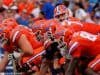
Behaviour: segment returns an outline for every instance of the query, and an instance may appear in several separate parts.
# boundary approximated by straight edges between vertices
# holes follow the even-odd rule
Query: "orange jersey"
[[[24,9],[26,7],[22,7],[26,5],[22,2],[21,1],[18,5],[18,10],[20,14]]]
[[[33,48],[34,49],[40,47],[38,46],[42,46],[43,45],[39,42],[37,40],[35,35],[32,31],[32,30],[27,27],[19,25],[17,26],[12,29],[11,28],[9,32],[7,32],[6,36],[7,34],[7,38],[9,38],[11,43],[12,44],[16,45],[18,42],[18,41],[22,34],[24,34],[28,39],[28,40],[31,44]]]
[[[40,20],[35,22],[32,26],[33,33],[34,32],[35,32],[39,30],[40,30],[42,34],[50,30],[48,29],[51,29],[52,33],[54,33],[56,29],[57,26],[59,26],[59,24],[56,20],[52,19],[50,20]]]
[[[13,3],[13,0],[3,0],[3,4],[7,5],[5,6],[10,6],[11,3]]]
[[[17,43],[21,35],[24,34],[28,39],[28,40],[31,44],[33,48],[34,49],[39,47],[40,45],[41,47],[41,43],[37,41],[35,34],[32,32],[32,30],[27,27],[19,25],[19,26],[16,27],[11,31],[10,36],[13,43]]]
[[[31,13],[34,8],[34,4],[30,2],[28,2],[25,9],[27,10],[27,14],[31,14]]]
[[[45,30],[45,32],[51,29],[51,30],[53,34],[56,30],[58,26],[59,28],[60,23],[59,25],[59,22],[54,19],[49,19],[51,20],[48,20],[44,23],[46,23],[43,29]]]
[[[83,22],[77,21],[69,21],[71,20],[67,21],[67,19],[64,26],[70,30],[73,30],[70,32],[75,31],[81,31],[79,30],[84,31],[85,31],[95,34],[100,33],[100,25],[92,23]]]
[[[90,62],[88,66],[90,68],[96,72],[99,72],[100,70],[100,54],[98,55],[97,55],[95,59]]]
[[[98,55],[97,55],[95,59],[89,63],[88,67],[95,71],[95,72],[99,72],[100,70],[100,54]]]
[[[58,39],[59,37],[60,39],[60,37],[65,35],[66,29],[66,28],[60,25],[56,27],[56,30],[54,34],[56,36],[54,37]]]
[[[20,2],[18,5],[19,14],[20,13],[24,11],[22,10],[26,10],[27,14],[30,14],[34,8],[34,4],[30,3],[32,2],[23,3],[25,2]]]
[[[69,42],[71,38],[74,33],[82,30],[82,24],[80,23],[74,22],[76,23],[71,23],[71,25],[66,28],[67,30],[65,33],[65,41],[68,43]]]
[[[12,52],[17,48],[19,48],[20,49],[18,45],[18,42],[22,34],[23,35],[24,34],[31,45],[33,49],[33,55],[34,53],[33,57],[34,56],[38,54],[44,50],[43,47],[43,43],[42,43],[38,41],[37,40],[36,36],[35,35],[32,31],[32,30],[25,26],[17,25],[19,26],[17,26],[12,29],[6,34],[8,39],[9,39],[9,43],[10,42],[7,46],[6,44],[5,47],[6,51],[11,52]],[[26,62],[26,58],[27,58],[27,60],[32,57],[26,57],[24,58],[22,59],[22,63],[25,63]],[[38,61],[34,62],[35,63]],[[9,32],[9,36],[8,34]],[[22,49],[22,51],[23,51],[23,50]],[[36,58],[36,60],[37,60],[37,59]],[[24,62],[24,60],[25,60],[25,61]]]
[[[73,34],[74,33],[80,31],[84,31],[89,32],[93,34],[97,34],[100,33],[100,26],[96,24],[90,23],[83,23],[79,22],[75,21],[77,22],[73,21],[68,21],[66,24],[66,26],[64,26],[67,30],[65,34],[65,41],[68,42],[70,41],[67,39],[71,39],[71,38]]]
[[[65,42],[69,43],[70,40],[74,32],[81,31],[82,29],[82,24],[80,22],[74,21],[67,21],[66,26],[59,25],[57,28],[55,35],[56,34],[58,34],[59,38],[61,34],[62,36],[63,34]],[[58,35],[56,35],[56,36],[57,36]]]
[[[96,34],[100,33],[100,25],[92,23],[85,23],[87,22],[81,24],[83,24],[82,30],[88,32],[93,33],[91,34]]]
[[[91,57],[91,56],[95,57],[96,55],[100,54],[100,36],[98,35],[94,35],[90,33],[83,31],[79,31],[81,32],[74,33],[74,34],[71,40],[69,46],[70,44],[69,49],[70,47],[69,51],[69,55],[70,54],[74,57],[78,57],[78,58],[82,56],[86,56]]]
[[[31,27],[33,32],[35,32],[39,30],[42,32],[43,32],[43,27],[45,24],[46,20],[38,20],[40,21],[36,21],[32,26],[33,27]]]

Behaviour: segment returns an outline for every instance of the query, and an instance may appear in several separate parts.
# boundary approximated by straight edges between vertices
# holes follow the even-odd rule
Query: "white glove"
[[[15,58],[16,59],[20,58],[22,53],[20,52],[15,51],[14,50],[13,55]]]

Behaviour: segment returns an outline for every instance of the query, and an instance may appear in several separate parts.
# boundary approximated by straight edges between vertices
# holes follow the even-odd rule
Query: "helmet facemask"
[[[66,6],[62,5],[60,5],[56,7],[54,11],[54,18],[58,20],[60,22],[62,22],[68,18],[69,14],[68,10],[67,10]]]
[[[66,13],[62,13],[64,14],[61,14],[54,17],[60,22],[62,22],[66,20],[67,18],[67,17]]]

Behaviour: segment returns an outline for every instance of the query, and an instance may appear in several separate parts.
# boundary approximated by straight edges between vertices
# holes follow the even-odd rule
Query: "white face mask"
[[[55,17],[61,24],[61,25],[65,25],[65,20],[67,20],[68,16],[69,15],[63,14]]]
[[[67,15],[66,17],[66,15],[61,15],[61,17],[59,19],[60,22],[64,22],[62,21],[66,20]]]

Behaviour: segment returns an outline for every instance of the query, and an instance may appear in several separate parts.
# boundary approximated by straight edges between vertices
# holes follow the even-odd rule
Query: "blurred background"
[[[61,4],[65,4],[66,6],[70,11],[70,12],[72,15],[73,16],[80,19],[82,21],[90,22],[95,23],[96,23],[100,24],[100,0],[0,0],[0,22],[4,19],[10,17],[12,17],[16,19],[18,23],[24,25],[28,26],[36,21],[40,19],[51,19],[53,18],[53,14],[54,8],[57,6],[55,5]]]
[[[100,24],[100,0],[0,0],[0,24],[3,20],[4,19],[8,18],[12,17],[10,18],[15,18],[18,23],[26,26],[30,27],[35,21],[43,19],[51,19],[53,18],[54,10],[55,7],[60,4],[63,4],[69,9],[71,16],[75,17],[79,19],[84,22],[89,22],[93,23]],[[7,68],[9,70],[6,70],[6,72],[13,71],[12,64],[12,62],[10,61]],[[3,56],[3,51],[4,50],[0,49],[0,58],[4,57]]]

